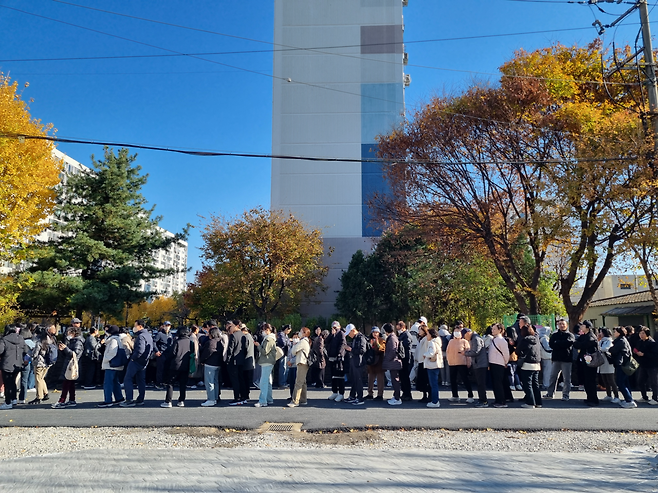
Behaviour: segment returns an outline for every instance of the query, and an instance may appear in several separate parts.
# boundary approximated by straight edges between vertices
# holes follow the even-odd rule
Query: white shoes
[[[613,400],[614,399],[610,396],[607,396],[603,398],[600,400],[603,402],[609,402]]]
[[[184,407],[185,405],[184,401],[178,401],[177,403],[177,407]]]
[[[460,400],[460,398],[458,397],[451,397],[447,399],[451,402],[459,402]]]
[[[439,408],[440,406],[440,402],[435,403],[429,402],[428,404],[427,402],[427,407],[430,408]]]
[[[614,404],[620,404],[620,402],[621,402],[619,398],[615,398],[610,401],[610,402]]]
[[[336,398],[341,394],[336,393],[332,393],[328,398],[328,400],[336,400]]]
[[[258,402],[254,404],[254,407],[260,408],[262,407],[266,407],[269,405],[266,403],[260,404],[262,403]]]
[[[334,398],[335,402],[339,402],[344,400],[344,396],[340,394],[339,393],[335,399]]]
[[[294,403],[295,402],[291,402],[286,405],[291,408],[298,407],[298,404]]]
[[[651,399],[647,402],[648,404],[653,406],[658,405],[658,401],[654,400],[655,399]]]
[[[468,398],[467,398],[466,402],[469,403],[469,404],[474,402],[474,398],[470,397]]]
[[[635,401],[628,402],[624,401],[621,401],[620,404],[621,407],[629,409],[636,408],[637,408],[637,403],[636,405]]]
[[[394,406],[400,405],[402,404],[402,400],[391,398],[391,399],[387,401],[389,405]]]
[[[172,406],[171,402],[164,402],[160,404],[160,407],[165,408],[171,408]]]
[[[209,407],[217,405],[215,400],[208,400],[202,403],[201,404],[202,407]]]

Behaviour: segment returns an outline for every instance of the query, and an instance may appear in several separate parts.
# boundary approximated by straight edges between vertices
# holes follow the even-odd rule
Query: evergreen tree
[[[37,281],[19,297],[23,309],[47,314],[65,305],[79,317],[84,310],[95,314],[120,314],[126,304],[138,303],[153,294],[139,290],[141,279],[155,279],[174,273],[170,270],[153,267],[154,253],[185,237],[186,232],[167,238],[158,227],[159,217],[152,217],[154,207],[146,208],[146,200],[140,192],[149,175],[140,175],[141,167],[134,164],[137,155],[129,155],[127,149],[121,149],[116,156],[112,149],[106,148],[103,161],[96,161],[92,155],[93,171],[69,176],[65,184],[60,187],[56,212],[57,221],[53,229],[61,234],[58,239],[43,246],[38,259],[30,270]],[[58,282],[75,290],[62,291],[60,299],[53,299],[53,289],[43,290]],[[62,282],[62,278],[80,278],[76,283]],[[42,290],[51,296],[45,297],[38,295]]]

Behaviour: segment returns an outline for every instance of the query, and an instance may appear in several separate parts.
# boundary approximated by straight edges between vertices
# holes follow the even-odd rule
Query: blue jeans
[[[426,369],[430,387],[430,396],[431,402],[435,404],[439,402],[439,384],[440,368],[430,368]]]
[[[287,356],[284,356],[278,360],[279,366],[279,387],[283,387],[287,385],[289,380],[288,376],[290,369],[287,365]],[[293,385],[294,387],[294,382]]]
[[[21,386],[19,392],[18,400],[25,400],[27,390],[34,387],[34,374],[33,369],[32,362],[30,362],[25,366],[24,366],[21,372]],[[32,381],[32,387],[30,387],[30,376]]]
[[[133,377],[136,377],[139,395],[136,401],[143,402],[145,397],[145,368],[133,361],[129,361],[124,379],[124,387],[126,395],[126,399],[129,401],[133,401]]]
[[[629,384],[629,378],[618,365],[615,369],[615,380],[619,390],[622,394],[626,402],[632,402],[633,400],[632,395]]]
[[[261,405],[265,404],[269,404],[273,403],[272,390],[272,377],[273,365],[261,365],[261,373],[259,385],[260,389],[259,402]]]
[[[104,403],[112,403],[112,397],[114,394],[115,401],[121,401],[123,397],[119,380],[119,371],[108,369],[110,370],[105,370],[103,387],[104,391]]]
[[[219,398],[219,372],[220,368],[215,366],[204,365],[204,383],[207,395],[207,400],[212,401],[217,401]]]

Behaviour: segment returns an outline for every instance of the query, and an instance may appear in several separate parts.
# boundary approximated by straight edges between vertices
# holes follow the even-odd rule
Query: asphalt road
[[[274,390],[275,405],[264,408],[254,408],[259,391],[251,391],[253,402],[247,405],[233,407],[224,402],[213,408],[199,407],[205,399],[205,390],[189,390],[184,408],[162,409],[160,405],[164,398],[164,391],[147,390],[145,406],[133,408],[115,408],[100,409],[95,406],[103,400],[102,390],[77,391],[77,408],[53,409],[48,405],[58,398],[60,394],[52,393],[49,403],[36,406],[21,405],[6,411],[0,411],[0,426],[198,426],[213,426],[238,429],[257,429],[266,422],[290,422],[303,423],[304,430],[325,430],[376,427],[393,429],[412,428],[549,430],[562,430],[658,431],[658,407],[640,403],[638,409],[623,409],[616,405],[604,403],[596,409],[583,406],[584,392],[573,391],[569,403],[557,399],[545,401],[542,409],[523,409],[519,400],[506,409],[476,408],[471,404],[448,402],[449,392],[440,392],[440,409],[430,409],[418,401],[404,403],[400,406],[392,407],[383,402],[366,401],[366,405],[358,407],[326,400],[331,391],[309,389],[309,405],[304,407],[290,408],[286,407],[288,390]],[[224,399],[230,399],[230,391],[223,390]],[[522,392],[514,392],[516,399],[522,397]],[[389,399],[391,391],[387,390],[384,397]],[[32,392],[27,399],[34,398]]]

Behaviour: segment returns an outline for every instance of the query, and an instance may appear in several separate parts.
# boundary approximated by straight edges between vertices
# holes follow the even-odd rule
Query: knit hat
[[[375,326],[374,325],[371,329],[371,333],[381,333],[381,331],[379,327]]]

